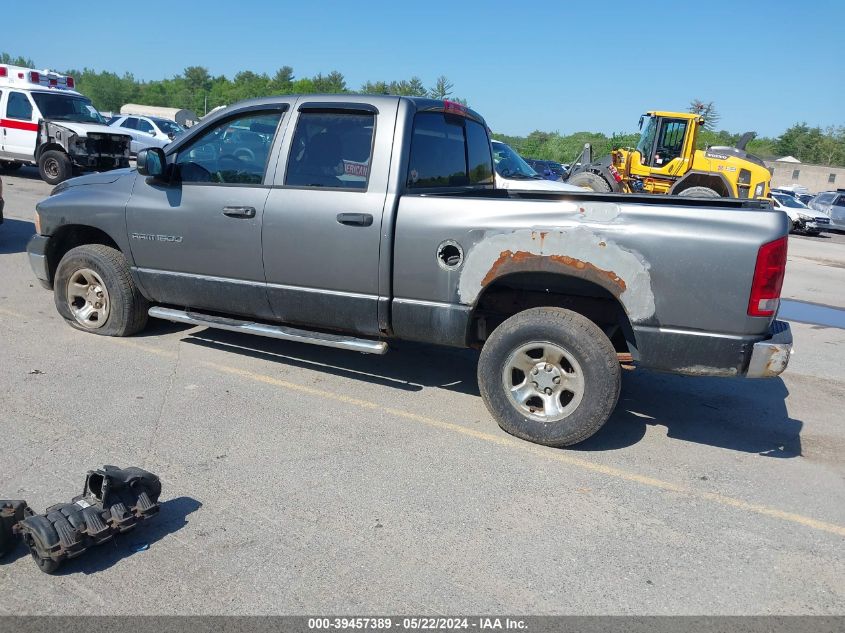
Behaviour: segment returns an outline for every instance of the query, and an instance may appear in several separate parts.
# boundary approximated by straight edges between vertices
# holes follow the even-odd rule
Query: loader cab
[[[701,122],[701,116],[681,113],[648,112],[640,117],[640,126],[641,134],[631,160],[631,174],[637,176],[673,176],[685,173],[690,169],[698,126]]]

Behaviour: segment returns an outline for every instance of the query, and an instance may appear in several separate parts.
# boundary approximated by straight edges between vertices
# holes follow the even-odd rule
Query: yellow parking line
[[[845,526],[819,520],[802,515],[712,492],[701,491],[622,469],[592,462],[569,453],[532,444],[507,436],[495,435],[457,424],[360,399],[283,380],[267,375],[203,360],[201,364],[217,371],[292,391],[313,395],[369,410],[378,410],[393,416],[417,422],[491,443],[516,449],[569,465],[584,470],[662,490],[685,495],[765,516],[779,519],[817,530],[845,537]],[[176,358],[175,353],[125,339],[110,339],[115,342],[161,356]]]

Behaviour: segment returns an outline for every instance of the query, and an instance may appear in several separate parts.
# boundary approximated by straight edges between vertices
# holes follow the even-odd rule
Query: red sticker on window
[[[368,177],[369,169],[368,164],[355,163],[346,161],[344,161],[344,170],[346,174],[355,176],[364,177],[364,178]]]

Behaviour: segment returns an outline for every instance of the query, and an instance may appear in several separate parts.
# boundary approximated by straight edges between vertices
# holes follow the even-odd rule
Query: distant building
[[[772,172],[772,187],[778,187],[796,185],[804,186],[812,193],[841,188],[845,188],[845,167],[837,167],[802,163],[792,156],[788,156],[772,161],[764,161],[766,165]]]

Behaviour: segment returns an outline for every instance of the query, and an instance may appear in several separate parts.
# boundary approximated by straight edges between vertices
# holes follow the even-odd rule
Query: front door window
[[[175,163],[179,166],[180,177],[183,183],[208,182],[223,184],[259,184],[263,181],[270,151],[282,111],[260,113],[253,112],[222,121],[178,153]]]

